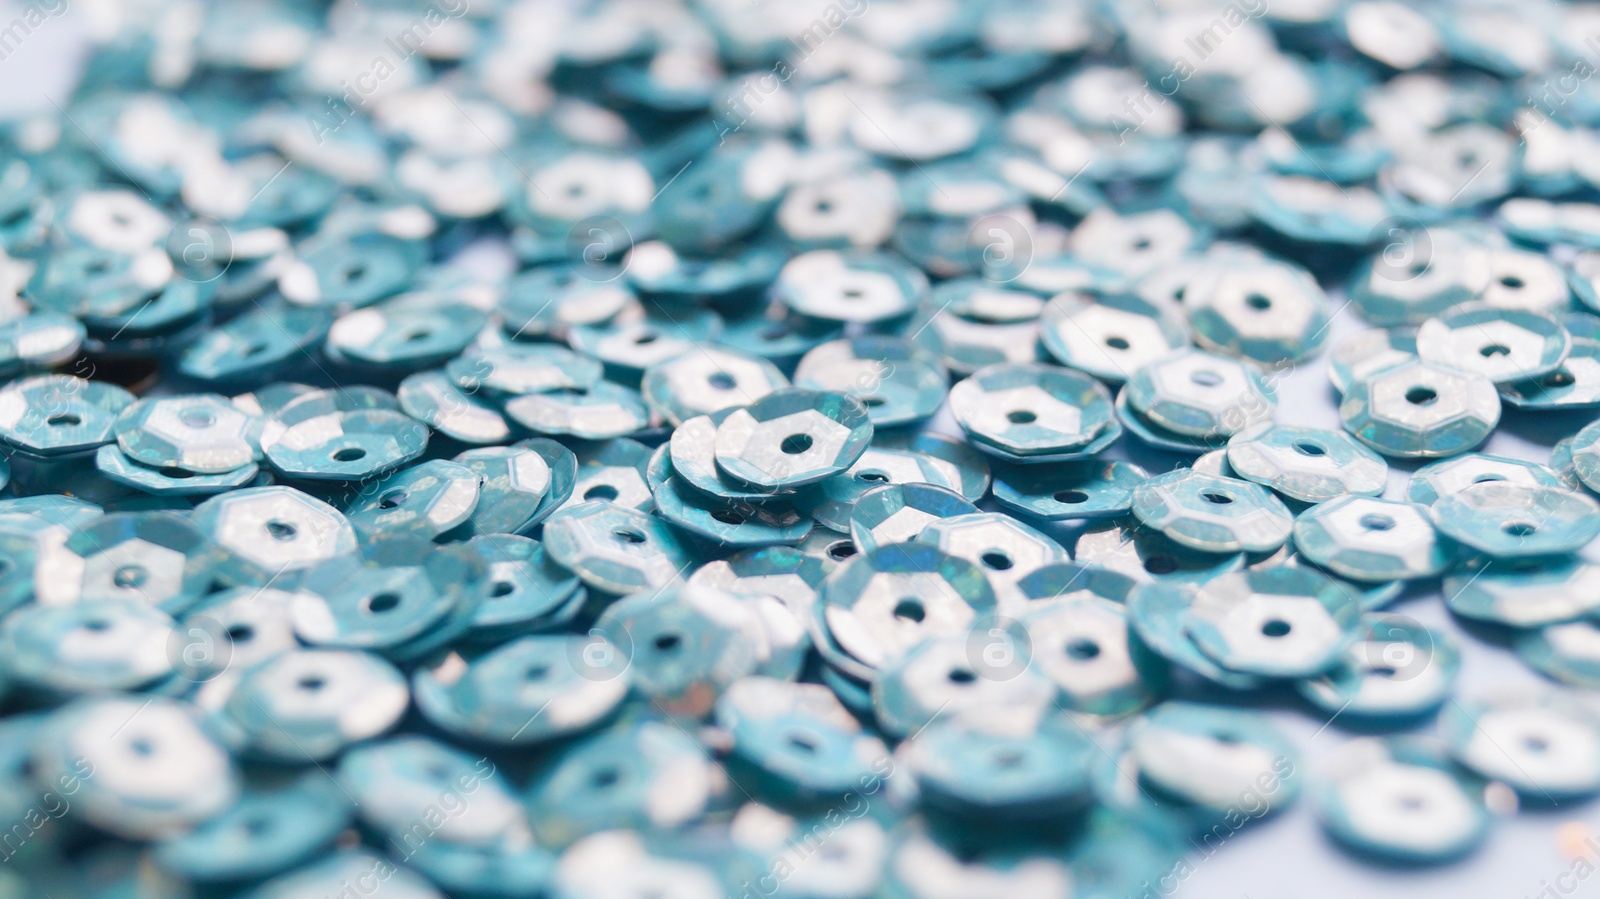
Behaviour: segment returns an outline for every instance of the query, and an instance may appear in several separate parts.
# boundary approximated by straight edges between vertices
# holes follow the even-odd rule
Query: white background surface
[[[1417,869],[1382,867],[1352,859],[1334,847],[1320,831],[1308,802],[1301,801],[1280,815],[1234,834],[1211,858],[1191,857],[1192,873],[1180,883],[1170,880],[1149,895],[1173,895],[1199,899],[1558,899],[1600,896],[1600,873],[1564,892],[1557,888],[1557,877],[1572,870],[1573,860],[1560,854],[1556,829],[1576,821],[1600,840],[1600,802],[1568,804],[1556,809],[1531,809],[1496,821],[1485,847],[1473,856],[1447,866]],[[0,115],[54,111],[53,101],[64,105],[87,48],[74,10],[48,20],[0,65]],[[1463,668],[1458,692],[1465,696],[1508,684],[1541,682],[1508,649],[1467,636],[1448,615],[1437,591],[1409,593],[1389,608],[1452,634],[1463,646]],[[1318,357],[1278,382],[1280,423],[1338,429],[1337,398],[1327,383],[1324,358]],[[1588,415],[1537,418],[1509,412],[1485,450],[1540,461],[1547,461],[1550,443],[1587,423]],[[1287,703],[1272,714],[1304,753],[1303,771],[1315,778],[1320,758],[1353,735],[1337,721],[1324,729],[1325,719],[1302,704]],[[1132,458],[1154,471],[1173,466],[1181,457],[1147,453],[1132,445],[1119,447],[1110,455]],[[1330,344],[1365,327],[1352,313],[1337,314],[1330,330]],[[1410,465],[1392,467],[1388,497],[1402,497]],[[0,2],[0,30],[21,12],[21,4]],[[946,412],[935,426],[953,431]]]

